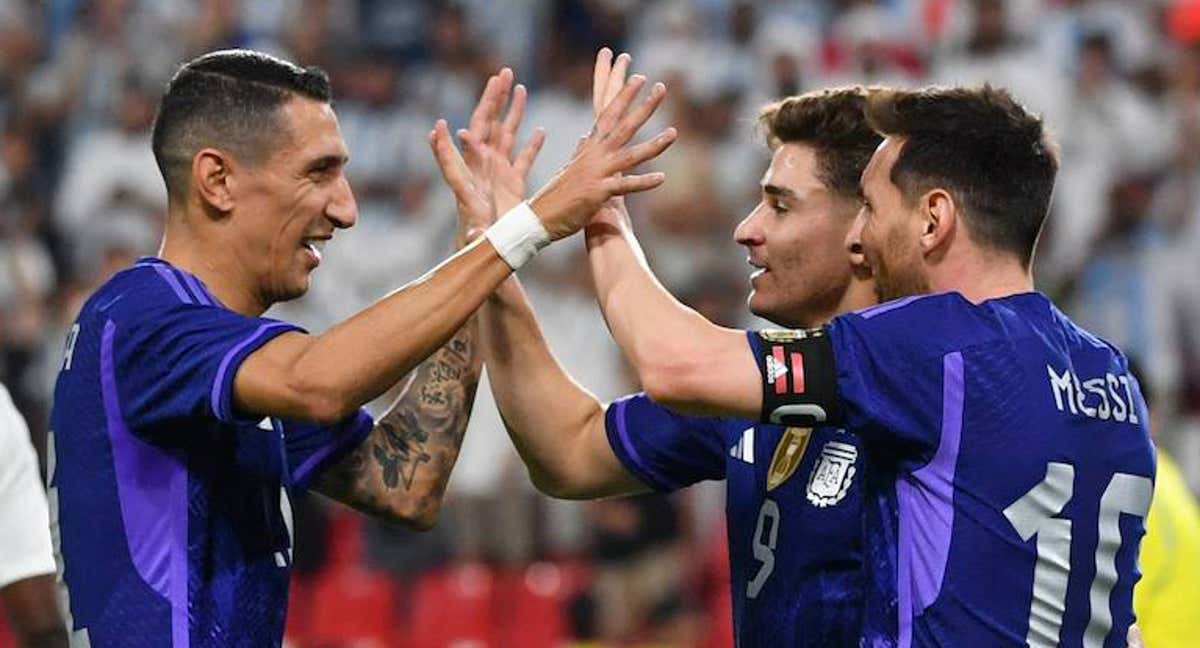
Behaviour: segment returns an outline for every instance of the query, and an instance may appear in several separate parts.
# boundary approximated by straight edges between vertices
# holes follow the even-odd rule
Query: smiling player
[[[835,427],[763,425],[746,418],[713,419],[678,415],[638,393],[605,406],[571,379],[552,356],[525,295],[515,277],[505,282],[479,313],[482,345],[499,411],[538,489],[559,498],[587,499],[655,490],[668,493],[703,480],[725,480],[735,633],[739,647],[855,645],[861,632],[862,590],[860,447],[858,438]],[[759,119],[774,155],[762,181],[761,201],[736,229],[735,238],[748,249],[750,263],[770,271],[755,273],[749,304],[754,313],[789,327],[819,326],[839,313],[875,303],[869,272],[854,267],[842,244],[859,207],[858,178],[881,138],[869,128],[863,114],[866,92],[858,87],[793,96],[765,107]],[[500,206],[520,200],[523,183],[518,172],[499,172],[508,151],[488,149],[468,136],[466,157],[494,155],[489,174],[499,177],[497,199]],[[595,96],[598,112],[621,84],[630,59],[624,54],[613,63],[606,49],[597,60]],[[751,335],[753,346],[792,337],[787,331]],[[441,141],[443,167],[452,156]]]
[[[271,304],[305,294],[325,241],[357,220],[355,201],[343,171],[348,159],[324,73],[247,50],[207,54],[183,66],[165,89],[154,128],[154,152],[168,189],[169,211],[160,257],[143,259],[110,279],[85,304],[68,338],[52,414],[50,495],[73,646],[279,646],[282,638],[292,551],[289,497],[309,487],[366,512],[423,529],[433,524],[463,436],[481,366],[468,318],[495,287],[540,248],[579,229],[606,198],[661,184],[662,175],[611,177],[657,155],[672,142],[669,134],[631,148],[625,146],[658,105],[662,95],[631,105],[643,80],[633,80],[595,124],[599,134],[533,201],[536,211],[516,209],[427,275],[317,336],[261,315]],[[415,368],[395,405],[377,423],[361,408]],[[477,119],[504,102],[513,79],[506,69],[488,82]],[[491,202],[473,204],[490,222],[496,218]],[[459,221],[460,242],[476,223]]]
[[[589,247],[600,304],[612,331],[653,399],[683,411],[737,415],[786,425],[841,424],[859,435],[866,447],[864,551],[868,575],[863,643],[868,645],[973,646],[1121,646],[1134,619],[1131,598],[1155,468],[1143,402],[1121,352],[1078,327],[1033,288],[1031,265],[1059,163],[1040,122],[1005,92],[987,87],[875,92],[868,100],[867,117],[885,138],[862,177],[865,206],[847,240],[848,250],[866,254],[883,305],[834,318],[830,324],[761,346],[745,344],[745,332],[717,327],[673,299],[655,280],[638,253],[626,222],[589,232]]]

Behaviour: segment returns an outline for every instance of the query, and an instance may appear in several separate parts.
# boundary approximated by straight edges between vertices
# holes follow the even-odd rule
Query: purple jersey
[[[298,328],[280,321],[243,316],[222,306],[195,277],[159,259],[146,258],[114,276],[86,302],[68,338],[63,366],[57,381],[51,422],[50,483],[52,522],[74,645],[138,647],[265,646],[281,644],[291,561],[290,496],[306,489],[316,474],[365,438],[373,422],[364,410],[335,426],[325,426],[239,414],[232,404],[233,378],[244,359],[275,336]]]
[[[862,437],[870,461],[863,481],[868,581],[864,645],[935,646],[1122,646],[1133,619],[1132,590],[1138,578],[1137,553],[1151,496],[1155,465],[1145,406],[1122,353],[1075,325],[1040,293],[1025,293],[973,304],[956,293],[907,298],[837,318],[826,330],[835,361],[837,389],[846,425]]]
[[[605,421],[610,444],[623,465],[642,482],[660,492],[669,492],[703,480],[727,480],[726,512],[736,644],[740,648],[780,646],[840,646],[856,644],[861,630],[862,595],[861,550],[861,498],[856,473],[862,463],[857,437],[835,428],[787,428],[738,419],[681,416],[639,394],[619,400],[609,406]]]

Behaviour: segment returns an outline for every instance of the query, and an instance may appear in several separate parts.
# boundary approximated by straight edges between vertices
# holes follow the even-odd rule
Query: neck
[[[836,317],[842,314],[866,308],[874,305],[878,302],[872,281],[868,279],[862,279],[854,275],[837,305],[827,312],[814,315],[802,321],[771,320],[772,322],[788,328],[797,329],[806,329],[823,327],[828,324]]]
[[[248,287],[253,285],[252,275],[238,256],[232,241],[228,241],[219,227],[208,226],[211,219],[208,215],[199,213],[187,213],[187,210],[170,208],[158,256],[169,263],[198,277],[215,297],[233,311],[246,315],[258,317],[271,305],[265,302]]]
[[[1034,285],[1031,269],[1009,254],[983,252],[977,249],[940,263],[930,275],[930,287],[932,292],[958,292],[965,298],[975,304],[988,300],[1033,291]]]
[[[828,324],[835,317],[842,314],[867,308],[878,303],[878,299],[875,291],[874,282],[870,279],[862,278],[856,273],[852,278],[848,287],[837,307],[836,311],[830,314],[820,325]]]

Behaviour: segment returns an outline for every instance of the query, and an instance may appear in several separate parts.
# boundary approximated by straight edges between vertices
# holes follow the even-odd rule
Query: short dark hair
[[[885,136],[903,138],[902,149],[889,175],[908,201],[916,200],[923,192],[939,187],[949,191],[964,210],[968,233],[976,243],[1016,254],[1028,266],[1049,209],[1053,187],[1059,164],[1057,152],[1039,117],[1030,113],[1005,90],[986,85],[975,87],[934,87],[913,91],[876,89],[868,98],[866,113],[870,125]]]
[[[285,129],[279,120],[278,109],[290,98],[297,95],[328,103],[333,98],[327,73],[316,67],[302,67],[264,53],[250,50],[223,50],[205,54],[181,66],[169,82],[160,101],[153,128],[152,149],[170,195],[176,196],[187,186],[192,158],[198,150],[208,146],[224,148],[252,162],[261,162],[273,151]]]
[[[814,91],[791,97],[766,105],[760,110],[758,121],[767,138],[768,145],[773,149],[785,143],[797,143],[812,146],[816,152],[819,179],[830,189],[844,198],[856,199],[860,197],[859,183],[863,171],[882,139],[868,124],[864,115],[868,90],[857,86]]]

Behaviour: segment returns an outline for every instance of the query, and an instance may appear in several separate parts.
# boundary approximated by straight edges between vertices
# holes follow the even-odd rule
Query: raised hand
[[[613,100],[625,84],[625,79],[632,57],[627,53],[620,54],[614,61],[612,49],[605,47],[598,52],[594,68],[593,87],[593,110],[594,118],[598,118],[603,111]],[[599,208],[588,225],[588,235],[602,235],[630,220],[622,196],[617,195],[611,198]]]
[[[469,120],[468,127],[457,132],[463,148],[462,156],[452,142],[445,121],[440,121],[430,133],[430,144],[444,178],[454,191],[459,211],[459,232],[462,239],[470,240],[493,223],[498,213],[504,213],[520,202],[524,195],[526,176],[544,142],[545,133],[539,127],[515,159],[512,153],[526,104],[526,90],[521,84],[512,90],[512,102],[506,115],[500,119],[512,85],[513,76],[510,68],[504,68],[489,80]]]
[[[628,52],[618,55],[614,63],[612,50],[604,46],[598,53],[596,63],[594,67],[593,90],[593,108],[594,118],[598,118],[603,111],[613,100],[623,87],[628,67],[632,60]]]
[[[665,180],[665,174],[621,175],[660,154],[676,139],[675,128],[668,128],[648,141],[630,147],[626,145],[662,102],[666,91],[662,83],[656,83],[642,103],[632,106],[634,99],[645,83],[645,77],[636,74],[624,84],[608,106],[603,109],[596,121],[593,130],[581,144],[572,160],[531,199],[530,204],[552,239],[564,238],[586,225],[599,207],[612,197],[655,188]]]
[[[538,127],[521,151],[514,158],[513,153],[517,134],[523,118],[527,99],[526,88],[522,85],[517,85],[512,94],[512,100],[507,113],[501,121],[499,110],[494,107],[479,116],[478,124],[474,115],[469,129],[459,129],[458,135],[463,147],[466,165],[474,174],[490,183],[498,213],[503,213],[515,206],[524,198],[526,176],[545,140],[545,131]],[[490,117],[492,125],[485,127],[481,126]]]

